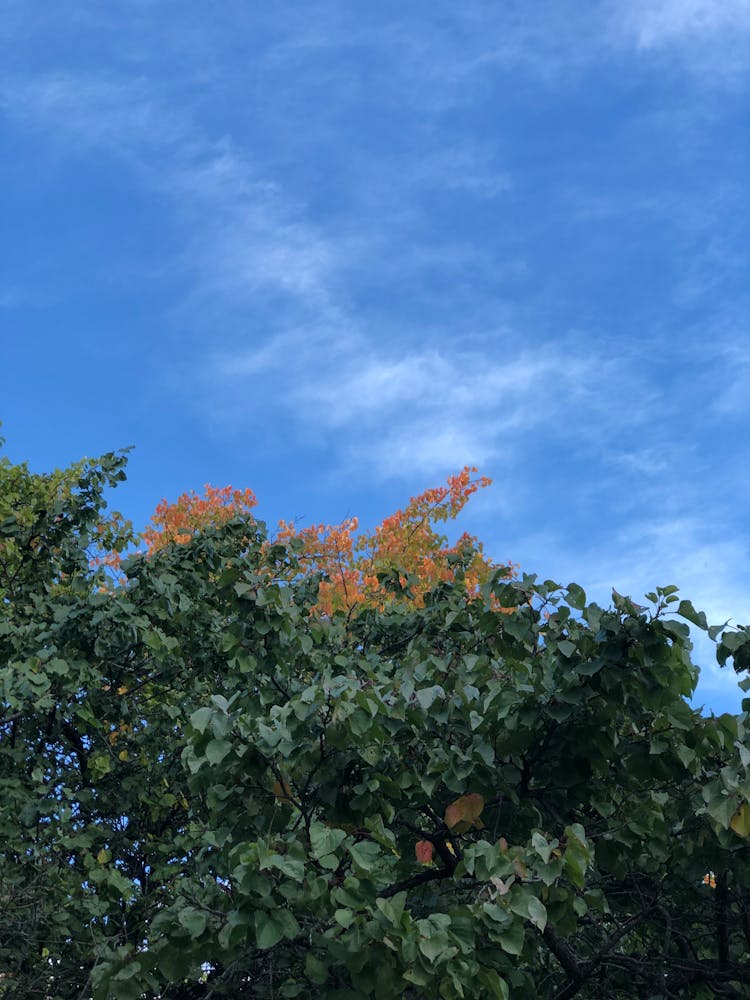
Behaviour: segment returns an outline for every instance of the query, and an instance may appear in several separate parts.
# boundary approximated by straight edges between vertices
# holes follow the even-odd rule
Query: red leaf
[[[430,841],[425,840],[421,840],[416,843],[415,848],[416,859],[419,863],[424,865],[432,863],[434,847]]]

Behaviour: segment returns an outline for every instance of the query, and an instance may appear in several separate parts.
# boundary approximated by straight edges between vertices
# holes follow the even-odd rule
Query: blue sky
[[[130,477],[116,505],[141,525],[160,499],[203,484],[252,486],[264,517],[337,521],[354,512],[368,525],[469,462],[496,481],[466,509],[462,526],[484,538],[489,554],[564,583],[574,579],[603,602],[613,586],[638,598],[655,585],[677,584],[714,621],[750,619],[748,416],[750,410],[749,257],[750,0],[629,0],[522,2],[239,3],[68,2],[54,6],[3,0],[0,22],[0,184],[3,230],[0,282],[0,411],[8,455],[42,469],[134,443]],[[705,667],[698,700],[717,711],[740,708],[733,674],[713,668],[710,648],[699,644],[696,658]]]

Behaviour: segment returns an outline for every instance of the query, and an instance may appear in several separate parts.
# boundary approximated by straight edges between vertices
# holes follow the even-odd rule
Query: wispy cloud
[[[495,356],[456,344],[398,350],[377,347],[363,335],[346,328],[323,328],[311,338],[306,330],[288,333],[243,353],[216,354],[207,385],[208,399],[222,397],[228,419],[254,422],[268,414],[259,400],[273,396],[278,410],[297,425],[299,435],[336,435],[342,460],[350,466],[360,457],[379,476],[440,475],[468,462],[484,465],[502,455],[504,461],[518,460],[522,442],[539,437],[597,448],[616,429],[637,428],[653,415],[655,402],[637,373],[620,354],[593,353],[574,340],[520,349],[510,332],[494,333]]]
[[[721,352],[725,363],[725,376],[717,391],[713,409],[719,416],[747,416],[750,412],[750,349],[747,345],[750,339],[748,329],[737,330],[732,342],[725,344]]]
[[[681,66],[691,73],[697,73],[704,80],[731,82],[739,76],[744,76],[750,67],[750,0],[639,0],[615,7],[614,22],[622,32],[622,37],[634,45],[639,52],[657,54],[670,51],[681,56]]]
[[[0,84],[0,103],[6,115],[21,122],[27,127],[81,148],[103,148],[122,155],[135,156],[143,146],[169,148],[185,139],[185,125],[181,115],[169,114],[154,98],[145,80],[113,78],[80,74],[58,73],[38,76],[6,79]]]
[[[686,39],[707,41],[718,35],[725,36],[731,33],[750,30],[750,0],[637,0],[626,5],[627,11],[624,19],[633,32],[639,45],[646,49]]]
[[[330,243],[305,219],[304,210],[289,198],[278,183],[262,174],[254,163],[226,137],[211,139],[180,109],[161,99],[143,79],[128,80],[70,74],[57,74],[36,79],[6,81],[0,89],[0,103],[9,117],[57,144],[59,154],[79,156],[86,150],[119,160],[133,172],[139,183],[162,197],[187,233],[184,251],[173,264],[192,275],[191,303],[219,297],[225,305],[271,291],[320,310],[332,307],[325,287],[333,265],[334,251]]]

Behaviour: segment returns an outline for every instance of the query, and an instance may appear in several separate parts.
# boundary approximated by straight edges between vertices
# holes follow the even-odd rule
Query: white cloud
[[[298,434],[327,441],[334,435],[340,459],[351,466],[363,461],[377,477],[409,476],[415,471],[435,477],[470,463],[486,467],[491,460],[520,461],[523,442],[541,438],[603,448],[616,429],[640,427],[653,413],[654,401],[642,388],[637,372],[621,357],[604,355],[571,341],[521,348],[511,332],[497,332],[492,352],[446,345],[419,348],[413,344],[403,352],[381,346],[347,326],[288,332],[246,352],[215,354],[204,390],[207,407],[220,399],[228,421],[252,424],[268,416],[259,400],[274,397],[276,410],[294,422]]]
[[[625,4],[625,23],[633,33],[639,46],[646,49],[682,40],[707,40],[716,36],[750,29],[750,0],[638,0]]]

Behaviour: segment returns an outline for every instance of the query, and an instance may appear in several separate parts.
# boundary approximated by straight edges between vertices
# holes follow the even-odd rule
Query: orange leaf
[[[275,781],[273,787],[273,791],[276,798],[281,801],[290,802],[292,801],[292,792],[288,784],[284,780],[283,782]]]
[[[484,807],[484,797],[478,793],[470,793],[460,797],[447,807],[444,819],[446,824],[453,833],[461,834],[472,828],[482,829],[483,824],[479,818]]]
[[[315,524],[299,530],[293,522],[280,522],[276,541],[284,543],[294,540],[296,560],[294,567],[268,566],[269,573],[322,574],[314,612],[327,618],[339,610],[349,614],[359,607],[383,608],[392,603],[409,603],[421,608],[426,593],[442,582],[461,582],[467,593],[475,596],[499,566],[485,556],[480,541],[465,532],[452,546],[437,526],[456,518],[474,493],[490,485],[488,477],[478,476],[476,468],[467,466],[441,486],[424,491],[368,532],[360,532],[357,517],[348,517],[337,525]],[[142,537],[149,555],[169,545],[187,544],[204,529],[220,527],[239,515],[252,525],[256,498],[252,491],[206,486],[202,496],[193,491],[182,494],[173,504],[162,499]],[[105,555],[104,562],[113,558],[112,567],[120,567],[119,553]],[[494,609],[504,610],[491,598]],[[513,576],[517,567],[508,563]]]
[[[432,863],[434,847],[430,841],[424,840],[419,840],[415,846],[415,852],[417,861],[421,864],[426,865]]]

